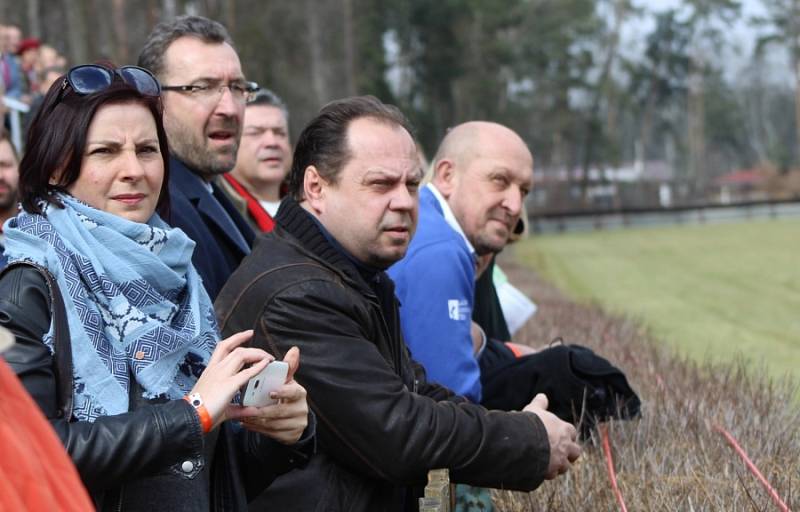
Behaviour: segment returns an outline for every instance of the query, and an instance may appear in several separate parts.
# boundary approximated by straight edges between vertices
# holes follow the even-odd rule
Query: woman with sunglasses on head
[[[182,231],[168,227],[156,212],[167,210],[168,150],[162,119],[159,84],[149,72],[138,67],[78,66],[51,87],[29,130],[27,151],[20,165],[20,195],[24,211],[4,225],[10,265],[0,277],[0,323],[14,333],[18,342],[5,357],[55,427],[99,510],[245,510],[246,503],[278,475],[308,459],[314,446],[304,390],[291,377],[300,357],[295,348],[285,356],[290,368],[288,382],[275,393],[278,404],[261,408],[231,404],[238,390],[268,365],[272,357],[262,350],[242,346],[253,333],[246,330],[220,342],[211,303],[190,260],[194,244]]]

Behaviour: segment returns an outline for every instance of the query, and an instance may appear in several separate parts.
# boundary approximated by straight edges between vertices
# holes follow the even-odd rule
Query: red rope
[[[602,445],[606,458],[607,468],[612,488],[622,512],[627,512],[627,509],[621,493],[618,487],[614,467],[610,444],[607,423],[600,423],[599,427],[602,438]]]
[[[785,504],[774,489],[740,446],[734,437],[727,431],[715,423],[712,428],[724,436],[728,442],[742,459],[750,471],[756,476],[777,506],[783,512],[791,512],[787,505]]]

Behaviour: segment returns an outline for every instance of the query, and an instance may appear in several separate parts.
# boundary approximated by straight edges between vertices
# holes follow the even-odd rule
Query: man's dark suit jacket
[[[203,180],[193,172],[182,162],[173,157],[170,160],[169,192],[170,196],[170,210],[166,220],[174,227],[180,228],[197,244],[192,260],[212,301],[216,298],[219,291],[244,257],[249,253],[255,234],[235,208],[216,185],[212,185],[213,193],[209,192]]]

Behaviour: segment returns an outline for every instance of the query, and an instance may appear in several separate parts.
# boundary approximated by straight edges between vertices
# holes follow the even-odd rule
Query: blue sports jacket
[[[396,294],[401,304],[400,312],[403,333],[413,357],[425,367],[429,380],[446,386],[477,404],[481,401],[480,369],[474,354],[470,331],[475,288],[475,258],[462,235],[450,226],[445,218],[442,206],[428,185],[420,191],[419,224],[405,257],[387,270],[396,284]]]

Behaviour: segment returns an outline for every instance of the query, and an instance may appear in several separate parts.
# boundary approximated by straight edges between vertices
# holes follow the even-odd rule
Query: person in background
[[[25,93],[24,95],[26,103],[30,103],[32,94],[38,91],[39,85],[38,71],[39,67],[38,61],[39,57],[39,51],[41,44],[38,38],[26,38],[21,41],[19,45],[17,54],[19,59],[20,68],[25,82]]]
[[[33,91],[31,97],[30,109],[22,119],[22,129],[24,134],[28,133],[29,127],[32,120],[35,116],[47,92],[55,81],[57,81],[67,70],[57,66],[40,69],[37,73],[38,77],[38,86],[37,90]]]
[[[5,94],[10,97],[16,99],[21,99],[25,92],[25,86],[17,55],[21,39],[21,31],[18,26],[10,25],[0,27],[0,36],[0,78],[3,82],[5,87]]]
[[[7,260],[4,254],[4,238],[3,227],[6,221],[17,214],[18,206],[18,182],[19,178],[18,167],[18,158],[14,147],[9,138],[7,133],[4,129],[0,128],[0,270],[6,266]]]
[[[20,198],[23,210],[6,224],[6,252],[9,262],[0,279],[0,325],[10,330],[18,342],[6,352],[6,360],[53,425],[99,510],[153,511],[245,510],[248,499],[268,485],[275,476],[303,463],[313,451],[313,421],[310,425],[304,389],[290,377],[300,362],[297,349],[288,351],[284,359],[291,367],[289,379],[275,394],[282,402],[258,409],[230,403],[242,387],[274,358],[260,349],[243,347],[253,333],[243,331],[221,341],[211,302],[190,260],[195,244],[179,229],[169,227],[156,212],[169,210],[169,160],[158,81],[143,68],[92,64],[74,67],[51,87],[31,127],[26,152],[20,164]]]
[[[48,68],[66,68],[67,63],[65,57],[59,54],[55,48],[46,44],[42,44],[39,48],[37,61],[38,65],[38,70],[41,71]]]
[[[212,300],[249,250],[255,234],[216,183],[216,177],[232,170],[236,162],[246,104],[251,98],[257,86],[245,79],[239,59],[228,32],[220,23],[198,16],[181,16],[170,21],[159,23],[150,34],[139,56],[138,65],[151,71],[162,84],[165,112],[164,123],[171,150],[170,194],[172,201],[168,221],[172,226],[180,228],[197,244],[193,261]]]
[[[269,232],[274,226],[274,219],[286,188],[284,181],[292,163],[292,150],[289,137],[288,120],[288,110],[282,100],[270,90],[261,88],[247,105],[244,117],[242,138],[235,167],[231,172],[223,175],[219,182],[221,188],[225,192],[242,215],[256,231]]]

